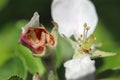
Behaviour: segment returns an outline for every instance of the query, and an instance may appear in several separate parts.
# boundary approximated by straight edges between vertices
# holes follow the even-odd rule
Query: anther
[[[87,25],[86,30],[90,30],[90,27],[88,26]]]
[[[82,40],[83,35],[81,33],[78,39],[78,41]]]
[[[87,25],[86,21],[84,24],[84,28],[86,29]]]

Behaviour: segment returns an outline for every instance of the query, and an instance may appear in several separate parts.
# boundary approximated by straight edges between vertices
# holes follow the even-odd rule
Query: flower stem
[[[58,80],[58,78],[57,74],[55,70],[51,70],[50,72],[49,70],[48,76],[48,80]]]
[[[46,68],[46,72],[45,76],[47,77],[47,80],[59,80],[57,74],[55,65],[56,63],[56,58],[55,54],[52,54],[48,56],[42,58],[42,61]]]

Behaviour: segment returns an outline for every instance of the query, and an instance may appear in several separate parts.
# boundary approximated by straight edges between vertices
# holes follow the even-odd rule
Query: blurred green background
[[[22,46],[18,44],[20,32],[21,32],[21,27],[25,25],[30,19],[33,15],[33,14],[36,10],[40,15],[40,22],[46,26],[46,28],[50,29],[52,28],[51,23],[52,19],[51,16],[51,12],[50,7],[51,9],[51,4],[52,0],[0,0],[0,80],[5,80],[9,78],[10,76],[17,75],[25,79],[27,78],[27,80],[31,80],[31,75],[36,72],[38,71],[41,75],[43,74],[45,70],[42,64],[41,63],[40,59],[32,57],[29,50]],[[96,59],[96,65],[97,69],[96,76],[98,79],[109,80],[120,80],[120,55],[120,0],[92,0],[96,8],[98,14],[99,20],[98,26],[97,27],[95,31],[95,35],[97,39],[96,42],[103,42],[103,47],[99,48],[106,51],[116,52],[119,55],[111,57],[103,58]],[[59,76],[64,78],[59,71],[63,69],[62,65],[59,69],[58,67],[58,74],[60,74]],[[27,76],[28,74],[28,78]]]

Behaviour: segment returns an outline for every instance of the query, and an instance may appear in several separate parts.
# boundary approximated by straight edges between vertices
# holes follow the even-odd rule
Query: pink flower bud
[[[35,13],[33,17],[29,23],[22,29],[22,32],[20,36],[20,43],[29,48],[33,53],[33,55],[37,56],[41,56],[45,54],[46,45],[49,46],[54,46],[55,44],[55,40],[54,36],[47,31],[42,25],[42,27],[36,26],[34,25],[37,25],[33,23],[39,22],[38,19],[39,21],[39,17],[38,13]]]
[[[41,54],[45,49],[45,45],[52,45],[50,46],[54,45],[55,41],[54,42],[54,37],[43,27],[29,27],[25,34],[21,34],[20,38],[20,42],[27,47],[31,49],[34,54]]]

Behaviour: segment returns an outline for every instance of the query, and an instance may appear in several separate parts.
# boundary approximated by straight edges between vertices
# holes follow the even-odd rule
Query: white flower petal
[[[93,74],[95,71],[95,64],[94,66],[95,61],[90,59],[90,56],[86,54],[84,54],[78,58],[73,59],[68,61],[64,63],[65,71],[65,76],[67,80],[81,80],[81,78],[82,78],[89,75],[89,74]]]
[[[79,34],[83,34],[84,27],[83,26],[85,22],[91,27],[90,31],[88,32],[88,36],[93,33],[94,30],[96,26],[98,19],[95,8],[91,1],[89,0],[53,0],[52,7],[51,6],[52,12],[52,16],[54,21],[58,23],[59,27],[59,32],[62,34],[66,35],[67,37],[71,37],[69,36],[74,35],[76,39],[81,35]]]
[[[33,16],[27,25],[25,25],[22,29],[22,33],[25,33],[29,27],[39,27],[39,23],[40,25],[39,20],[39,15],[36,11]]]

